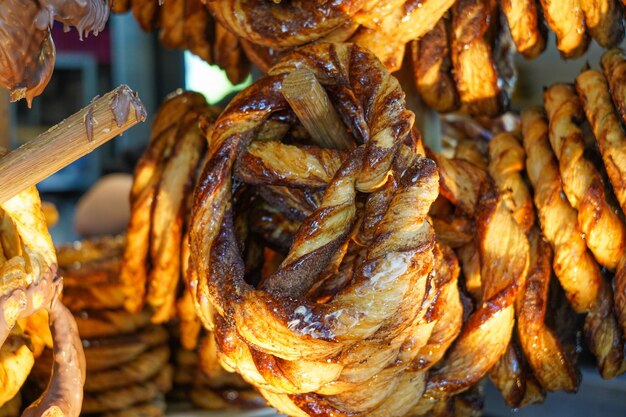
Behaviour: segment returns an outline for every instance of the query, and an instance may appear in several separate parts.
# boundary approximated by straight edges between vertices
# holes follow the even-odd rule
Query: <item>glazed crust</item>
[[[507,20],[510,33],[519,53],[529,59],[535,58],[545,50],[547,33],[537,4],[535,0],[504,0],[500,2],[501,9]]]
[[[610,269],[615,269],[626,247],[626,228],[622,220],[616,213],[615,207],[611,206],[604,192],[605,186],[599,172],[585,156],[585,145],[582,131],[580,126],[584,120],[583,106],[576,93],[574,86],[563,84],[554,84],[544,91],[544,104],[549,120],[549,138],[554,153],[558,159],[563,189],[572,207],[578,211],[578,224],[585,237],[585,242],[600,264]]]
[[[454,68],[454,75],[461,101],[468,112],[473,115],[481,115],[494,116],[504,111],[505,97],[498,84],[499,76],[493,56],[493,41],[496,29],[497,4],[492,0],[461,0],[456,2],[452,8],[452,34],[451,55]]]
[[[553,0],[541,0],[541,3],[546,21],[549,26],[556,36],[557,42],[557,47],[564,58],[575,58],[581,55],[587,50],[589,43],[589,37],[586,31],[585,18],[582,8],[578,5],[578,0],[557,1]]]
[[[451,71],[448,29],[449,23],[447,19],[441,19],[432,30],[419,39],[411,42],[411,56],[413,64],[413,73],[417,89],[425,103],[430,107],[440,112],[448,112],[456,110],[459,105],[459,98]]]

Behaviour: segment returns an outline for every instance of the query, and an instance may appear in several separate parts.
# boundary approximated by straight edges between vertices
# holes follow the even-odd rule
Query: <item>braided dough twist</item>
[[[238,95],[220,117],[210,140],[209,158],[196,191],[190,234],[191,256],[198,280],[190,283],[205,323],[213,323],[222,362],[256,386],[270,403],[286,414],[302,416],[317,412],[344,414],[403,415],[418,401],[425,382],[425,371],[410,369],[420,348],[428,342],[428,332],[421,332],[427,281],[433,266],[434,231],[425,217],[438,189],[437,172],[433,162],[418,155],[414,136],[409,133],[414,116],[404,108],[404,96],[397,82],[371,54],[351,44],[318,44],[295,51],[271,70],[268,75]],[[238,192],[253,185],[295,198],[283,201],[286,215],[297,217],[302,223],[278,269],[254,287],[244,280],[244,263],[241,251]],[[347,154],[259,141],[268,131],[273,142],[295,129],[289,106],[280,91],[282,79],[295,68],[309,68],[338,105],[339,114],[352,130],[358,147]],[[309,209],[291,210],[306,190],[324,183],[323,197]],[[265,168],[258,170],[239,163],[239,158],[253,158]],[[341,160],[333,175],[323,162]],[[256,172],[267,172],[270,165],[274,173],[253,179]],[[276,159],[283,153],[300,156],[296,159]],[[311,173],[302,160],[311,161]],[[356,210],[365,198],[364,211]],[[382,350],[380,340],[389,341]]]
[[[522,112],[522,124],[525,148],[527,156],[527,173],[535,191],[535,204],[543,233],[553,248],[554,253],[553,268],[573,308],[580,313],[588,312],[585,323],[586,338],[591,351],[596,356],[601,374],[606,378],[614,377],[626,370],[623,355],[623,343],[621,331],[613,314],[613,296],[610,286],[606,283],[601,275],[599,267],[586,247],[576,220],[576,213],[563,194],[557,162],[548,141],[548,124],[544,111],[538,108],[531,108]]]

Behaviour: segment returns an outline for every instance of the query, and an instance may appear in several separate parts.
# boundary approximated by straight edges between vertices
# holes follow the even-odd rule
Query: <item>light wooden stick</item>
[[[0,203],[4,202],[30,186],[34,185],[110,140],[146,118],[146,111],[136,94],[125,84],[94,100],[91,104],[0,159]]]
[[[337,113],[324,89],[310,70],[300,69],[291,73],[284,78],[282,85],[282,93],[303,125],[317,144],[327,148],[350,149],[355,146],[353,137],[347,131],[341,119]]]

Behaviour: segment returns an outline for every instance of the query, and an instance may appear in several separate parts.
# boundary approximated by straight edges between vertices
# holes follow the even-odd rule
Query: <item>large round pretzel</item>
[[[270,403],[286,414],[303,416],[321,413],[344,415],[403,415],[418,401],[424,388],[426,371],[411,367],[431,332],[420,332],[429,299],[451,280],[429,280],[433,267],[453,271],[434,259],[434,232],[426,216],[438,190],[438,174],[434,162],[419,155],[415,136],[410,130],[414,116],[404,107],[404,95],[398,83],[370,53],[349,44],[316,44],[290,54],[257,83],[240,93],[218,119],[210,142],[210,155],[197,186],[190,231],[191,259],[198,280],[189,283],[204,323],[213,323],[223,365],[238,371],[261,391]],[[352,131],[357,147],[348,153],[300,145],[308,141],[281,92],[283,77],[299,67],[312,71],[336,105],[339,114]],[[279,268],[255,286],[248,283],[242,256],[247,247],[246,232],[239,214],[249,206],[244,194],[255,191],[258,198],[282,202],[273,206],[286,216],[302,222]],[[260,168],[256,176],[244,167]],[[327,171],[315,168],[328,165],[334,166]]]

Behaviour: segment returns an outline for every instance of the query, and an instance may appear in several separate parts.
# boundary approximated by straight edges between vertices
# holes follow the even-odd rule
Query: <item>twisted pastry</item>
[[[325,0],[304,1],[300,0],[276,3],[263,0],[244,1],[240,0],[207,0],[207,6],[215,18],[240,37],[259,45],[280,49],[302,45],[316,40],[328,34],[345,23],[364,6],[364,0],[354,0],[339,2],[329,2]]]
[[[428,335],[419,335],[427,279],[432,268],[434,235],[425,217],[437,193],[437,176],[433,162],[401,149],[416,149],[413,136],[409,134],[413,115],[404,108],[403,95],[397,82],[372,55],[353,45],[319,44],[298,50],[271,70],[269,75],[238,95],[218,120],[211,140],[210,156],[197,189],[190,236],[191,254],[198,281],[192,282],[201,315],[214,324],[223,364],[241,373],[247,381],[253,383],[273,406],[290,415],[306,415],[318,412],[381,415],[404,415],[419,399],[426,373],[408,368],[420,348],[428,341]],[[280,91],[281,79],[298,66],[310,69],[338,104],[343,119],[351,126],[359,146],[348,154],[330,181],[318,206],[305,216],[279,269],[262,280],[255,288],[244,280],[244,264],[238,244],[241,228],[236,228],[240,205],[231,199],[232,172],[239,158],[275,116],[290,111]],[[310,174],[290,164],[292,189],[309,180]],[[365,213],[357,212],[356,190],[366,193]],[[333,289],[327,297],[317,298],[320,288]],[[284,178],[284,171],[265,179]],[[382,351],[380,340],[390,341]],[[287,187],[273,189],[282,194]],[[308,152],[314,159],[320,153]]]
[[[116,388],[95,393],[86,393],[83,403],[83,408],[85,413],[98,413],[110,411],[122,410],[137,404],[152,401],[160,397],[171,388],[171,380],[172,370],[171,366],[167,366],[160,370],[157,375],[150,380],[143,383],[120,388]]]
[[[489,144],[489,174],[494,181],[499,192],[505,200],[507,206],[517,224],[527,233],[534,223],[534,210],[531,197],[521,174],[524,166],[524,153],[514,133],[503,132],[495,136]],[[512,407],[519,407],[524,405],[543,401],[545,394],[534,377],[529,371],[526,361],[516,340],[512,338],[506,350],[502,356],[489,372],[490,378],[502,394],[507,404]],[[519,314],[519,304],[516,304],[516,313]],[[520,282],[520,288],[524,288],[524,282]]]
[[[626,59],[622,50],[615,48],[604,53],[601,59],[601,64],[609,85],[613,102],[623,121],[626,123]]]
[[[424,2],[413,0],[407,0],[403,5],[389,8],[389,12],[384,17],[380,17],[374,28],[364,26],[349,40],[373,52],[390,71],[398,71],[402,65],[406,45],[409,41],[420,38],[435,27],[438,22],[453,4],[454,0],[440,0]]]
[[[530,247],[530,270],[525,283],[518,298],[518,321],[517,332],[521,346],[534,373],[543,388],[549,391],[563,390],[567,392],[574,392],[578,388],[580,376],[573,360],[564,349],[555,332],[545,325],[549,285],[552,274],[551,262],[552,258],[552,251],[549,244],[541,236],[537,229],[533,229],[529,235]]]
[[[514,323],[514,303],[520,284],[524,282],[528,267],[528,241],[501,197],[487,178],[486,173],[472,164],[459,160],[448,160],[442,157],[437,157],[442,182],[441,191],[444,196],[475,219],[476,229],[475,236],[480,256],[481,295],[482,305],[468,318],[456,342],[441,365],[430,373],[425,396],[440,399],[460,393],[476,383],[489,371],[507,349]],[[487,350],[483,340],[491,340]]]
[[[85,391],[93,393],[122,387],[142,383],[155,377],[157,373],[167,365],[170,355],[170,350],[168,346],[158,346],[139,355],[131,362],[124,364],[117,368],[109,369],[90,373],[86,379],[85,384]]]
[[[518,52],[526,58],[531,59],[536,57],[544,51],[546,46],[546,28],[541,19],[539,8],[535,0],[504,0],[500,2],[501,10],[506,18],[511,35]]]
[[[591,351],[596,357],[600,371],[604,378],[609,378],[624,372],[623,344],[621,332],[613,314],[613,297],[610,286],[605,283],[598,266],[587,249],[576,220],[576,212],[565,198],[561,197],[562,190],[557,161],[548,143],[548,126],[544,111],[535,107],[522,112],[522,124],[525,148],[527,156],[527,173],[535,191],[535,204],[543,233],[553,248],[554,252],[553,268],[574,310],[580,313],[588,312],[585,323],[586,339]]]
[[[411,41],[411,55],[413,63],[413,72],[418,92],[426,104],[439,112],[449,112],[455,110],[459,105],[458,93],[452,77],[448,34],[448,19],[442,18],[431,31],[427,33],[420,39]]]
[[[583,108],[573,86],[564,84],[554,84],[544,91],[544,104],[549,121],[549,137],[552,148],[559,162],[563,190],[571,206],[578,211],[578,223],[585,236],[585,242],[600,264],[614,270],[626,247],[626,227],[606,198],[602,178],[591,162],[584,157],[585,145],[579,121],[584,120]]]
[[[32,316],[40,311],[47,311],[53,347],[54,359],[49,385],[39,399],[24,411],[24,416],[41,415],[48,413],[57,413],[64,416],[77,417],[80,411],[84,378],[84,357],[74,320],[64,306],[57,300],[61,287],[61,280],[56,277],[56,257],[41,208],[41,203],[35,187],[31,187],[1,205],[2,222],[0,268],[2,297],[0,297],[0,346],[4,344],[18,320]],[[1,391],[19,389],[19,381],[14,381],[15,385],[4,386]],[[28,364],[24,361],[24,368],[28,370]]]
[[[29,0],[25,1],[7,0],[0,4],[0,71],[0,85],[11,92],[11,100],[16,101],[25,97],[30,107],[33,99],[41,93],[49,81],[54,67],[55,49],[50,32],[53,21],[57,20],[68,26],[76,27],[81,38],[90,32],[97,33],[103,29],[108,17],[109,8],[105,1],[101,0],[80,1],[76,0]]]
[[[623,146],[626,141],[626,136],[612,104],[607,81],[601,73],[593,70],[586,70],[576,78],[576,87],[583,103],[585,112],[595,135],[609,179],[623,212],[626,210],[626,190],[623,180],[626,168],[623,152]],[[619,263],[617,273],[615,277],[615,307],[620,325],[626,332],[626,299],[624,295],[626,290],[626,277],[624,253]]]
[[[120,276],[125,289],[125,307],[132,312],[139,312],[145,300],[157,310],[154,317],[154,321],[165,321],[169,319],[174,309],[177,286],[181,269],[181,246],[186,205],[186,193],[193,184],[189,179],[193,177],[206,146],[195,120],[200,114],[208,109],[205,99],[201,95],[193,93],[183,93],[172,97],[161,106],[153,124],[150,145],[136,166],[131,196],[131,211]]]
[[[586,31],[585,18],[583,11],[577,0],[556,1],[554,0],[541,0],[541,3],[546,21],[549,26],[556,35],[557,47],[564,58],[575,58],[583,54],[587,49],[589,42],[589,37]]]
[[[616,0],[580,0],[580,7],[583,11],[585,24],[590,34],[597,43],[605,48],[610,48],[618,46],[624,38],[623,12],[622,7]]]
[[[522,174],[525,163],[525,153],[519,142],[517,134],[505,132],[494,136],[489,145],[489,174],[494,181],[507,206],[512,213],[513,217],[525,233],[529,232],[535,222],[535,214],[531,196]]]
[[[455,77],[460,98],[469,113],[493,116],[502,112],[507,100],[505,92],[501,89],[498,82],[499,74],[493,56],[493,41],[496,29],[497,17],[497,3],[492,0],[458,0],[452,8],[452,37],[451,54]]]

